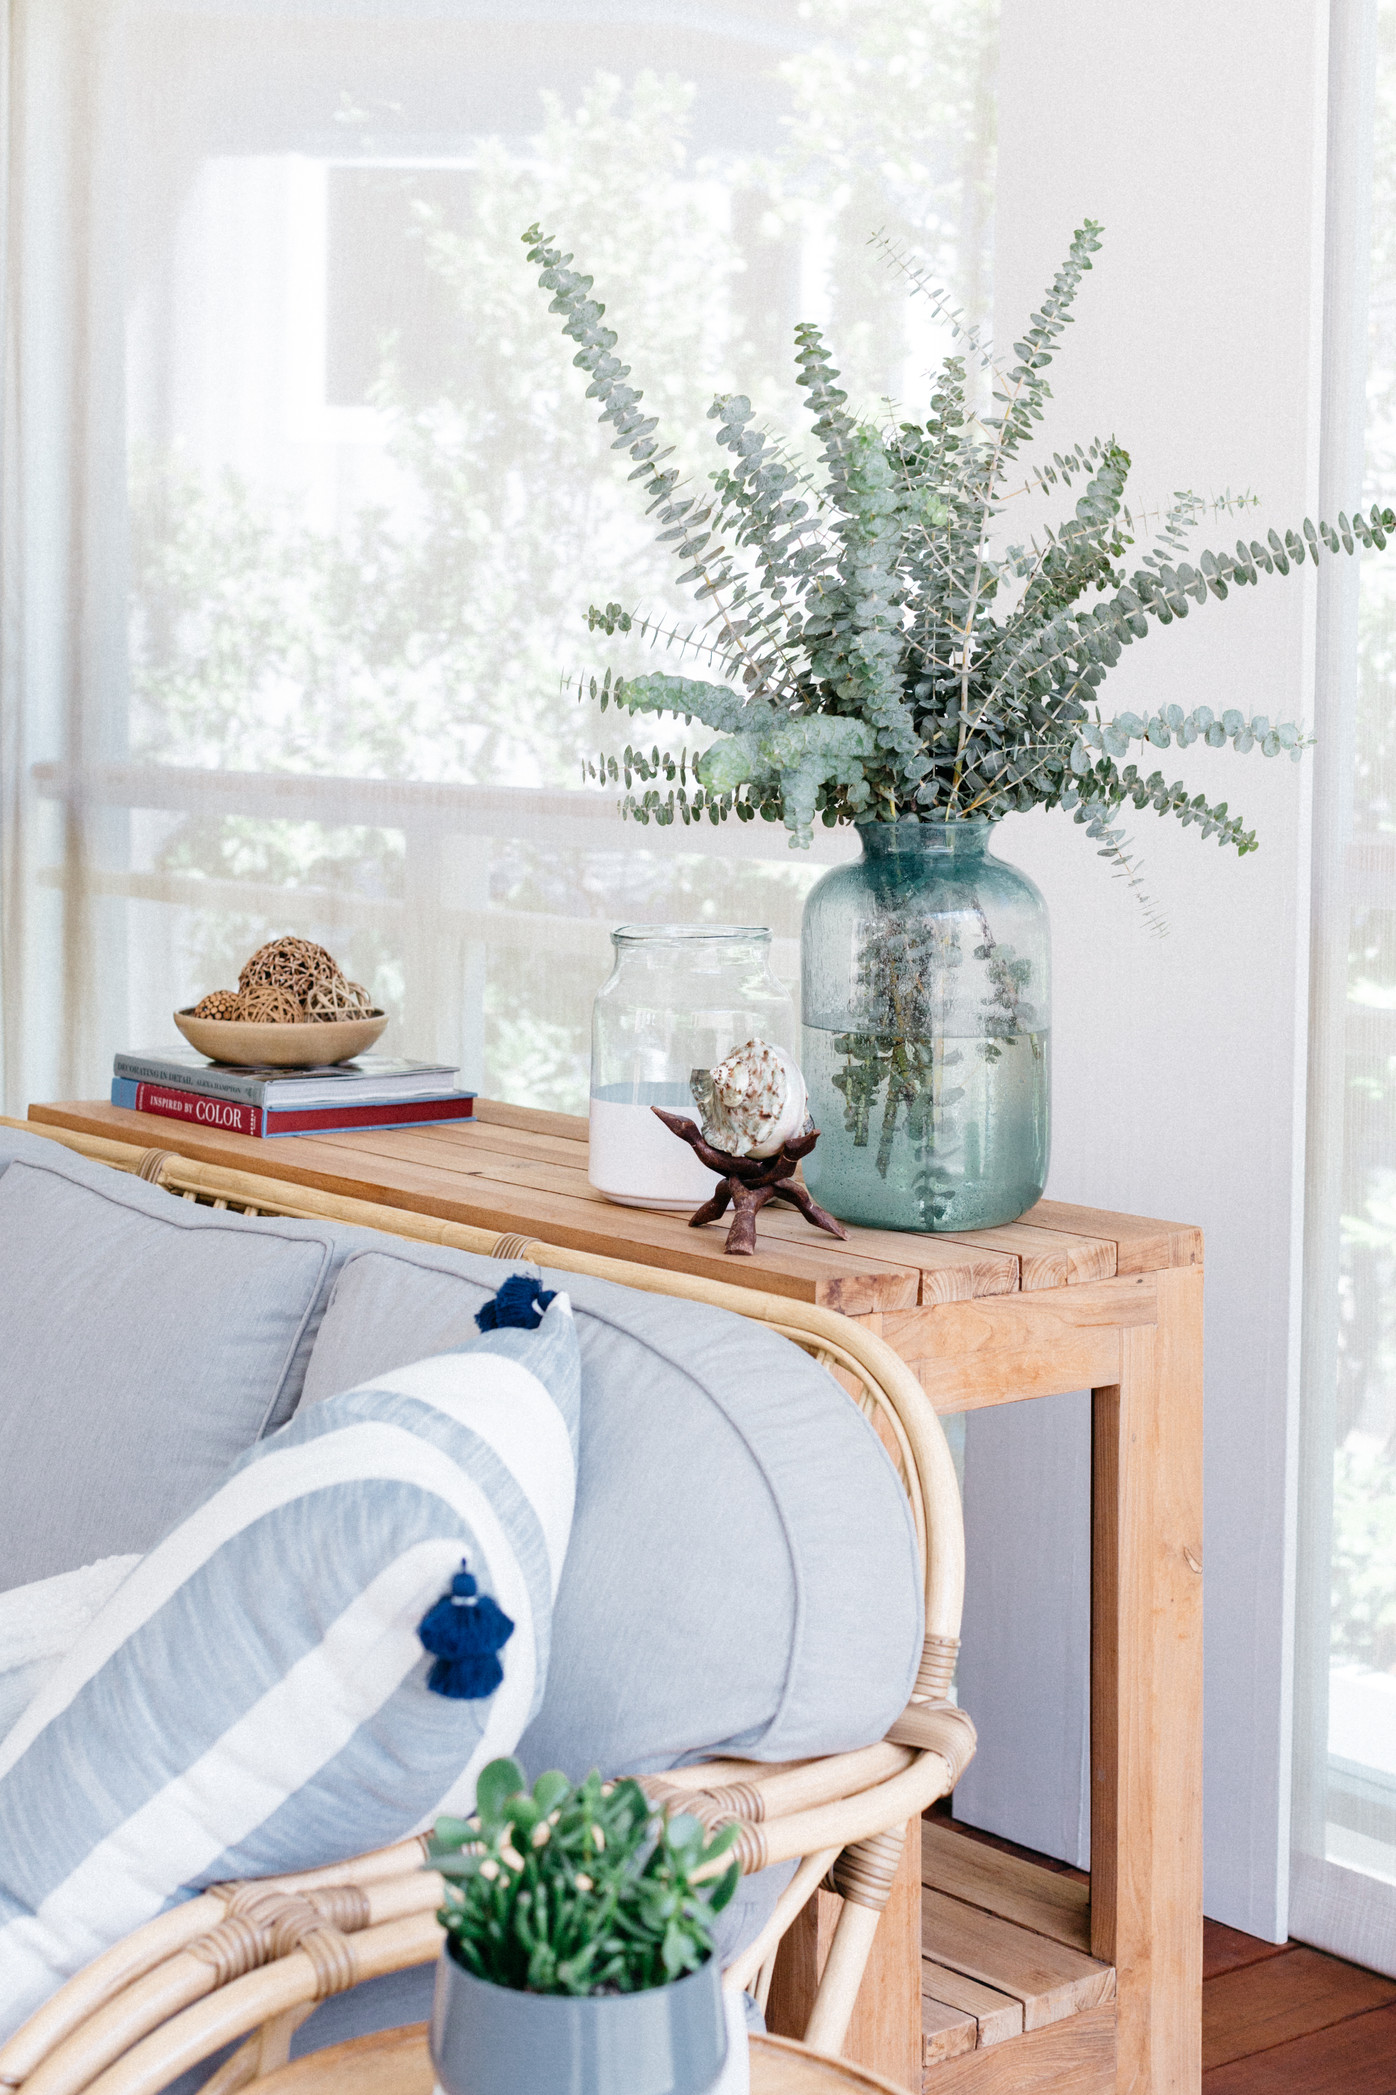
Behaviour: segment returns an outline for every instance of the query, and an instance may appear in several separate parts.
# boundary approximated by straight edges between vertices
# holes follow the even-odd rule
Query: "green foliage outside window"
[[[900,296],[864,254],[868,226],[885,222],[929,254],[974,312],[989,298],[996,9],[991,0],[812,0],[795,35],[770,40],[771,95],[789,112],[753,150],[713,149],[695,121],[695,87],[672,72],[592,76],[566,102],[545,94],[529,137],[472,139],[469,172],[450,183],[390,160],[419,158],[411,107],[374,112],[364,171],[384,228],[394,215],[440,294],[429,356],[385,332],[372,388],[390,479],[357,496],[352,470],[333,518],[273,483],[195,465],[181,451],[138,442],[132,454],[131,753],[154,762],[241,771],[566,786],[595,738],[588,714],[558,689],[558,663],[603,661],[579,630],[602,545],[654,607],[682,608],[567,366],[567,354],[518,261],[517,227],[560,204],[604,272],[637,353],[663,369],[658,396],[675,426],[697,431],[690,464],[701,466],[702,414],[715,384],[745,386],[762,412],[788,417],[794,391],[767,374],[797,309],[805,255],[817,252],[855,388],[871,399],[888,389],[908,351]],[[493,1094],[575,1111],[584,1104],[587,1018],[611,923],[634,916],[764,922],[789,939],[817,867],[770,858],[734,860],[697,840],[685,855],[499,842],[468,935],[488,937],[485,1084]],[[180,912],[182,986],[199,990],[263,938],[292,927],[352,950],[385,1009],[402,1013],[404,837],[240,816],[154,825],[151,873],[209,880],[208,904]],[[345,145],[351,161],[368,119],[344,109]],[[438,946],[463,936],[459,914],[439,923]],[[293,926],[270,890],[297,894]]]

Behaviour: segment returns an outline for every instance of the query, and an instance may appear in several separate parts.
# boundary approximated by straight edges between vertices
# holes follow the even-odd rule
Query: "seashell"
[[[694,1072],[691,1088],[702,1113],[705,1136],[714,1147],[734,1156],[770,1157],[803,1131],[808,1123],[807,1088],[795,1059],[781,1047],[754,1038],[738,1048],[709,1071]]]

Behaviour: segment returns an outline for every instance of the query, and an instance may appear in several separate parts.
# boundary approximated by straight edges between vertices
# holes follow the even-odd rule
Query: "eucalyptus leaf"
[[[1185,489],[1155,518],[1127,506],[1130,454],[1111,436],[1072,446],[1034,464],[1028,452],[1050,396],[1045,375],[1100,246],[1100,226],[1085,221],[1008,359],[1000,362],[959,326],[918,259],[882,235],[873,244],[957,335],[933,380],[927,414],[854,410],[818,326],[795,329],[795,364],[817,447],[817,466],[807,472],[757,419],[748,395],[719,395],[710,408],[719,461],[705,489],[682,483],[656,416],[647,412],[590,279],[535,225],[524,240],[599,415],[645,499],[654,530],[703,609],[686,632],[611,602],[589,614],[593,627],[689,657],[696,672],[586,678],[578,690],[601,706],[698,723],[715,737],[705,749],[637,752],[602,756],[586,776],[624,787],[623,809],[640,822],[782,822],[793,846],[807,845],[815,824],[990,819],[1038,805],[1066,810],[1128,872],[1119,810],[1152,806],[1244,854],[1257,846],[1240,818],[1178,788],[1148,788],[1125,762],[1131,745],[1303,751],[1310,739],[1297,723],[1169,703],[1145,722],[1132,712],[1103,716],[1099,688],[1129,648],[1198,607],[1311,559],[1384,543],[1396,519],[1389,507],[1188,553],[1204,519],[1250,505],[1251,497],[1205,501]],[[1069,490],[1070,509],[1027,544],[1002,543],[1008,505],[1030,490]],[[991,411],[976,410],[970,364],[988,375]]]

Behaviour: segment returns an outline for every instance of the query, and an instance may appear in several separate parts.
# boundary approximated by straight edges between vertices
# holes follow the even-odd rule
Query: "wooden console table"
[[[693,1232],[680,1217],[610,1205],[586,1184],[586,1121],[480,1101],[477,1121],[427,1129],[259,1141],[93,1103],[30,1107],[34,1121],[142,1144],[330,1192],[821,1303],[872,1325],[908,1362],[942,1413],[1090,1388],[1093,1393],[1091,1792],[1092,1871],[1089,1889],[967,1841],[931,1820],[885,1916],[848,2047],[852,2057],[925,2094],[1198,2095],[1201,2066],[1201,1789],[1202,1239],[1197,1229],[1045,1201],[1012,1227],[945,1237],[851,1229],[846,1245],[820,1238],[791,1210],[763,1210],[754,1258],[726,1258],[721,1226]],[[826,1924],[813,1904],[803,1938],[793,1930],[783,1980],[794,2016]]]

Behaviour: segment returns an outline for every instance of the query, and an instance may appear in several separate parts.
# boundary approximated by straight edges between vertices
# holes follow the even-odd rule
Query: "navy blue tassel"
[[[475,1316],[475,1322],[482,1332],[500,1328],[517,1327],[530,1330],[535,1329],[541,1324],[543,1313],[555,1298],[555,1291],[544,1290],[537,1278],[519,1273],[506,1280],[496,1294]]]
[[[503,1680],[503,1670],[496,1655],[513,1633],[515,1625],[488,1595],[477,1596],[477,1583],[463,1558],[461,1570],[453,1576],[450,1592],[435,1603],[419,1624],[418,1633],[424,1648],[436,1657],[426,1682],[429,1689],[447,1698],[480,1700],[493,1694]]]

